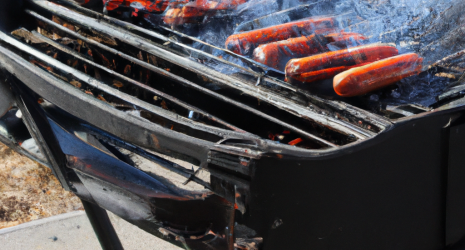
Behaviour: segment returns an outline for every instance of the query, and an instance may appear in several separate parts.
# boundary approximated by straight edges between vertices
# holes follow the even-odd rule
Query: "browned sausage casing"
[[[336,21],[330,17],[316,17],[269,27],[240,33],[229,36],[224,46],[235,53],[242,55],[250,55],[256,47],[262,44],[284,40],[294,37],[307,36],[312,34],[317,30],[335,28]]]
[[[254,60],[261,63],[276,69],[283,71],[287,63],[290,59],[297,58],[307,57],[312,55],[330,51],[327,44],[336,43],[344,48],[348,47],[347,45],[353,42],[360,46],[362,41],[367,38],[357,33],[345,33],[321,35],[321,33],[295,38],[291,38],[286,40],[260,45],[254,51],[253,56]]]
[[[362,95],[387,86],[392,84],[406,77],[419,74],[421,72],[423,59],[414,53],[410,53],[389,58],[368,64],[364,66],[351,69],[336,75],[333,80],[333,86],[336,93],[341,96],[349,97]]]
[[[324,53],[308,57],[290,60],[285,67],[286,79],[292,78],[296,80],[309,83],[317,80],[328,79],[345,70],[382,59],[398,55],[398,51],[393,45],[385,44],[370,44],[341,50]],[[318,72],[321,74],[313,74],[310,72]]]

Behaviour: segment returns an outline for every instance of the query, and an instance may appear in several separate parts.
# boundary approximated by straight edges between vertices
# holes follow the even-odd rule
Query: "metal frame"
[[[98,206],[94,204],[87,201],[80,199],[83,205],[88,218],[97,237],[103,250],[120,250],[124,249],[110,220],[106,211]]]

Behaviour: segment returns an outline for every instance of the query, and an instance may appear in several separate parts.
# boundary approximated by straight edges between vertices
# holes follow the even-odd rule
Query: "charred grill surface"
[[[270,139],[286,143],[299,139],[304,143],[291,144],[310,149],[333,147],[369,137],[382,130],[388,123],[378,118],[372,120],[368,113],[364,116],[354,108],[347,112],[336,103],[329,102],[310,95],[296,93],[296,89],[288,88],[284,83],[273,87],[273,78],[257,77],[247,71],[239,72],[233,77],[224,75],[217,77],[207,68],[189,60],[182,64],[171,58],[178,56],[181,61],[183,52],[163,47],[140,37],[141,44],[133,39],[123,39],[130,34],[121,27],[95,22],[101,29],[96,33],[96,27],[85,21],[94,20],[45,1],[32,1],[55,15],[49,19],[33,11],[26,12],[36,19],[40,29],[30,33],[26,30],[18,31],[13,35],[29,43],[36,49],[27,52],[36,59],[30,61],[56,75],[66,78],[69,83],[100,100],[108,103],[121,110],[139,112],[140,116],[173,130],[214,142],[219,141],[223,138],[257,138]],[[296,98],[294,103],[283,98],[287,90],[291,98]],[[68,75],[81,76],[69,80]],[[9,44],[15,47],[14,41],[9,40]],[[86,75],[92,76],[89,81]],[[61,67],[64,63],[69,67]],[[26,47],[21,47],[24,53]]]
[[[372,131],[379,132],[391,123],[381,117],[357,108],[346,103],[342,105],[340,103],[318,97],[306,90],[297,88],[273,77],[277,72],[273,69],[247,58],[205,42],[196,38],[166,27],[161,26],[157,26],[158,29],[162,29],[162,33],[154,32],[120,20],[94,12],[88,9],[79,6],[69,1],[56,1],[87,15],[108,22],[138,35],[149,39],[160,44],[167,45],[166,49],[177,48],[182,47],[183,53],[189,52],[190,57],[198,61],[219,69],[233,70],[233,72],[242,72],[241,75],[245,74],[254,84],[259,85],[259,89],[265,89],[286,97],[302,104],[309,103],[316,105],[317,112],[325,114],[331,117],[339,117],[356,126],[360,126],[359,120],[362,119],[365,128],[370,125]],[[218,53],[223,53],[234,58],[233,63],[229,60],[224,60],[222,56],[213,56]],[[200,44],[203,46],[202,50],[194,48],[191,44]],[[284,79],[284,72],[280,72],[278,78]],[[318,111],[318,106],[325,106],[324,110]],[[301,16],[306,13],[300,13]]]

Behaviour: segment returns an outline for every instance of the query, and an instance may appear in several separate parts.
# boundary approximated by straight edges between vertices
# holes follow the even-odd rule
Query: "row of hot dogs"
[[[165,12],[164,14],[163,21],[170,26],[182,25],[180,24],[198,22],[205,16],[209,14],[215,14],[217,11],[234,9],[241,4],[245,3],[249,0],[196,0],[192,1],[188,0],[103,0],[106,10],[111,11],[126,7],[134,9],[133,15],[138,15],[139,10],[151,13],[160,13]],[[89,1],[87,0],[79,0],[82,1]]]
[[[415,54],[398,55],[398,51],[394,46],[387,44],[375,44],[363,45],[367,39],[363,34],[340,32],[337,28],[337,21],[331,17],[314,17],[265,28],[253,30],[231,35],[226,41],[226,48],[238,54],[251,57],[256,61],[281,71],[285,71],[286,79],[289,83],[300,82],[309,83],[321,80],[333,78],[333,86],[336,93],[342,96],[351,96],[362,95],[394,83],[403,78],[420,73],[422,68],[422,58]],[[149,12],[161,12],[165,11],[163,19],[166,24],[177,25],[193,22],[198,22],[200,18],[220,10],[234,9],[248,0],[196,0],[192,1],[186,0],[104,0],[107,10],[114,10],[122,6],[144,9]]]
[[[250,56],[256,61],[285,72],[287,81],[291,83],[296,82],[312,83],[321,80],[333,78],[333,88],[338,95],[348,97],[361,95],[387,86],[407,77],[421,73],[422,67],[422,58],[413,53],[400,55],[395,46],[381,43],[362,45],[367,38],[360,34],[340,32],[336,34],[335,19],[328,17],[321,18],[311,18],[303,20],[231,35],[226,42],[226,48],[238,54]]]
[[[197,22],[201,19],[208,14],[215,14],[217,11],[234,9],[238,6],[247,2],[247,0],[221,0],[217,1],[201,0],[197,0],[193,1],[186,1],[186,3],[178,2],[170,2],[170,6],[171,8],[166,11],[164,17],[164,23],[171,25],[180,25],[186,23],[192,23]]]

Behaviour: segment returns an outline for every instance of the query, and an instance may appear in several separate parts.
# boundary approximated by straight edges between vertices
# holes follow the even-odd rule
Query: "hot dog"
[[[317,30],[335,28],[336,26],[336,21],[330,17],[316,17],[269,27],[236,34],[229,36],[225,43],[225,47],[235,53],[242,55],[250,55],[256,47],[262,44],[284,40],[294,37],[307,36],[312,34]]]
[[[352,66],[344,66],[334,67],[326,69],[308,72],[300,75],[296,75],[291,78],[286,78],[286,81],[292,82],[292,80],[296,80],[302,82],[306,82],[306,83],[323,80],[331,78],[340,73],[350,69],[353,68],[362,66],[367,64],[369,63],[363,63],[365,64],[361,64]]]
[[[286,79],[292,78],[304,82],[311,82],[316,80],[327,79],[332,77],[336,74],[355,66],[360,66],[363,64],[372,62],[393,56],[398,55],[398,50],[393,45],[383,44],[372,44],[368,45],[359,46],[341,50],[324,53],[308,57],[290,60],[285,67]],[[311,72],[319,72],[319,75],[308,74]],[[304,73],[312,77],[305,78]]]
[[[148,12],[162,12],[170,5],[178,4],[183,3],[187,3],[189,0],[178,0],[174,1],[166,0],[103,0],[105,6],[108,11],[116,10],[119,7],[130,7],[139,10],[144,10]],[[89,1],[85,0],[83,1]]]
[[[336,93],[341,96],[348,97],[362,95],[367,93],[390,85],[406,77],[418,74],[421,72],[423,59],[413,52],[409,54],[399,55],[378,61],[359,67],[348,70],[335,76],[333,80],[333,87]]]
[[[365,37],[357,33],[351,33],[329,34],[325,36],[320,33],[296,38],[292,38],[282,41],[274,42],[258,46],[254,51],[253,55],[253,59],[258,62],[279,70],[284,70],[286,64],[290,59],[306,57],[312,55],[330,51],[327,45],[331,43],[336,43],[340,46],[348,47],[346,45],[353,42],[351,41],[359,42],[359,46],[361,41],[366,39]]]
[[[186,23],[190,23],[199,21],[203,17],[208,13],[214,11],[232,9],[236,8],[237,6],[246,2],[248,0],[222,0],[218,1],[200,0],[189,2],[183,6],[179,6],[173,9],[169,9],[165,14],[164,18],[164,22],[171,25],[180,25]]]

